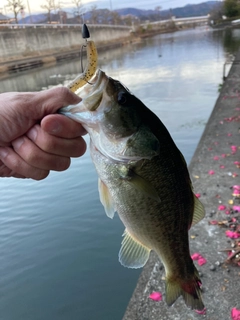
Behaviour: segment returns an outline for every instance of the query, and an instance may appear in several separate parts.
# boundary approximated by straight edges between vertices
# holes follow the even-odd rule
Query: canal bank
[[[0,30],[0,42],[2,45],[0,51],[0,75],[5,76],[12,73],[24,71],[44,66],[54,65],[63,61],[67,61],[81,57],[81,45],[84,43],[82,37],[82,25],[70,28],[60,26],[53,28],[42,27],[39,24],[39,28],[29,27],[27,28]],[[178,30],[174,24],[161,29],[141,29],[136,32],[131,32],[131,27],[121,26],[104,26],[100,25],[94,26],[90,25],[91,39],[95,41],[97,48],[99,52],[112,49],[132,43],[138,42],[145,38],[152,37],[158,34],[174,32]]]
[[[178,299],[172,307],[168,307],[165,302],[165,292],[164,269],[162,264],[154,254],[152,254],[140,277],[135,290],[122,320],[195,320],[199,319],[216,320],[224,320],[231,319],[231,313],[233,308],[240,310],[240,301],[239,297],[240,281],[240,258],[237,253],[240,248],[240,238],[234,239],[240,231],[240,205],[236,187],[240,185],[240,91],[239,87],[240,81],[240,52],[238,52],[227,78],[223,85],[221,91],[189,167],[195,193],[199,196],[206,209],[206,217],[189,231],[191,255],[198,252],[206,261],[205,265],[196,259],[195,263],[200,273],[203,286],[203,298],[206,308],[206,314],[202,315],[188,309],[185,305],[182,298]],[[150,300],[149,295],[154,292],[160,292],[164,298],[160,301]]]

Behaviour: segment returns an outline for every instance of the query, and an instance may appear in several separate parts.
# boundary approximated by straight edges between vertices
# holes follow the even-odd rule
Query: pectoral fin
[[[127,180],[132,186],[142,193],[143,193],[150,198],[155,200],[156,201],[160,202],[161,201],[157,191],[151,183],[137,174],[132,170],[131,169],[129,177]]]
[[[194,211],[192,223],[192,226],[196,224],[204,218],[205,214],[205,210],[203,205],[202,204],[194,194]]]
[[[138,241],[132,237],[126,229],[123,235],[124,237],[121,248],[119,254],[119,260],[122,265],[129,268],[139,268],[143,267],[146,263],[149,257],[150,251],[150,249],[143,245]]]
[[[114,216],[115,210],[116,212],[112,198],[106,185],[99,179],[98,180],[98,184],[100,200],[102,204],[103,205],[107,216],[112,219]]]

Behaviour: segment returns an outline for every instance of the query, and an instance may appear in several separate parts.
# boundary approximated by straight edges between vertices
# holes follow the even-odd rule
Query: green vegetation
[[[236,17],[240,16],[240,1],[238,0],[225,0],[224,3],[224,12],[226,16],[230,18],[232,17]]]

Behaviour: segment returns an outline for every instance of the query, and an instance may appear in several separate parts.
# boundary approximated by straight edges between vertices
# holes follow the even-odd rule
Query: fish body
[[[204,209],[201,203],[194,195],[186,163],[181,153],[176,146],[165,126],[156,115],[152,112],[122,84],[118,81],[108,77],[100,69],[91,81],[94,85],[87,84],[78,93],[83,100],[76,106],[68,106],[59,111],[77,121],[81,122],[90,135],[91,140],[90,145],[91,155],[99,177],[99,188],[100,198],[108,217],[113,218],[116,211],[126,228],[119,255],[119,259],[122,265],[132,268],[138,268],[144,266],[148,259],[151,250],[155,251],[163,263],[166,274],[166,303],[171,306],[181,294],[187,306],[201,311],[204,307],[201,296],[201,282],[197,271],[190,256],[189,250],[188,229],[204,217]]]

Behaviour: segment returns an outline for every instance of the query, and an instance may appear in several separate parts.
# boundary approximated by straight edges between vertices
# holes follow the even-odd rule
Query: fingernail
[[[32,141],[36,141],[35,140],[37,136],[37,132],[36,128],[32,128],[28,131],[27,135]]]
[[[0,158],[4,159],[8,154],[8,149],[6,148],[0,148]]]
[[[15,148],[13,149],[17,149],[16,150],[20,148],[24,141],[24,139],[25,138],[22,137],[18,138],[12,142],[13,147]]]
[[[52,122],[48,123],[48,132],[51,133],[55,134],[60,132],[62,127],[58,121],[50,121]]]

